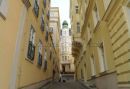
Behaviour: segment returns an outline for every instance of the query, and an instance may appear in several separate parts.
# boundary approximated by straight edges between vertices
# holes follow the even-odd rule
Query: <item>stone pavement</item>
[[[90,89],[84,86],[78,82],[74,81],[70,81],[65,83],[59,82],[54,82],[49,85],[49,86],[41,88],[42,89]]]

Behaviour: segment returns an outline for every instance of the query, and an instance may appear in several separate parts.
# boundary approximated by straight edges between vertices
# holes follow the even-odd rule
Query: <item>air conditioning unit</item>
[[[50,27],[49,32],[51,34],[53,34],[53,29],[54,28]]]

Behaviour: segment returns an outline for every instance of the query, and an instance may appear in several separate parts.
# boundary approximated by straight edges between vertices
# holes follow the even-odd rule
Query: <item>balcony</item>
[[[78,41],[73,41],[72,46],[72,54],[74,57],[78,57],[82,48],[83,48],[82,43]]]

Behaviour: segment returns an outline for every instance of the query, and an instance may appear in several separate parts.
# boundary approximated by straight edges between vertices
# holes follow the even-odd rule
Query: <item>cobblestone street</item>
[[[55,82],[48,86],[49,87],[44,87],[41,89],[90,89],[84,86],[81,86],[83,85],[78,82],[74,81],[70,81],[70,82],[63,83],[59,82]]]

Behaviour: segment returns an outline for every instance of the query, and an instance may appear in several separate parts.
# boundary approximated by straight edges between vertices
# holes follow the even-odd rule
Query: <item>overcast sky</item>
[[[70,23],[69,12],[70,4],[70,0],[51,0],[51,7],[59,7],[60,13],[60,17],[61,25],[64,20],[65,20],[69,21],[67,22]]]

